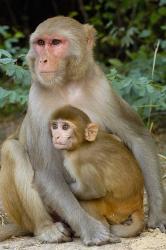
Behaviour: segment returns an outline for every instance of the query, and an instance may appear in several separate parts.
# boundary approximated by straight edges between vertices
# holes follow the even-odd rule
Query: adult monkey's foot
[[[71,233],[68,229],[63,223],[59,222],[56,223],[45,227],[36,235],[36,237],[40,242],[45,243],[57,243],[68,242],[72,241],[71,234]]]
[[[148,227],[151,228],[156,229],[154,228],[159,228],[162,233],[166,233],[166,212],[160,211],[156,212],[158,213],[150,212],[148,222]]]
[[[98,245],[102,245],[112,243],[119,243],[121,242],[120,238],[112,234],[111,233],[109,227],[106,226],[100,222],[99,222],[95,220],[94,219],[93,224],[90,224],[89,222],[88,227],[89,225],[88,229],[87,226],[82,233],[81,237],[83,241],[84,244],[88,246]]]

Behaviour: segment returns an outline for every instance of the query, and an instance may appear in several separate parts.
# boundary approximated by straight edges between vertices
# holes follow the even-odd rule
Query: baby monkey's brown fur
[[[72,191],[76,196],[86,211],[107,225],[110,224],[112,232],[121,237],[129,237],[137,235],[141,232],[144,226],[143,197],[143,192],[144,184],[142,174],[137,162],[132,154],[126,146],[113,135],[107,133],[99,129],[97,125],[91,122],[88,116],[80,110],[71,106],[67,105],[56,111],[52,116],[50,121],[53,141],[55,147],[59,149],[59,143],[64,151],[64,164],[65,168],[72,178],[72,182],[69,184]],[[65,131],[58,129],[58,123],[64,124],[62,123],[69,124],[70,131],[68,132],[65,126]],[[71,146],[71,140],[75,141],[74,146],[65,148],[68,142],[64,142],[69,138]],[[132,220],[130,224],[119,224],[125,222],[130,216]],[[52,127],[56,122],[56,127]],[[63,140],[63,145],[59,140]],[[69,134],[67,138],[65,133]]]

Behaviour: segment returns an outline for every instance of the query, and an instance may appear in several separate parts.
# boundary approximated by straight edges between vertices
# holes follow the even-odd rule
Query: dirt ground
[[[166,235],[162,233],[157,229],[155,230],[146,230],[138,237],[127,239],[122,239],[121,243],[114,244],[97,247],[90,247],[91,250],[95,250],[99,249],[106,250],[153,250],[166,250]],[[0,249],[8,249],[17,250],[21,249],[38,250],[53,250],[51,249],[58,250],[84,250],[89,248],[85,247],[80,240],[76,240],[76,239],[72,242],[60,244],[42,244],[32,237],[21,237],[19,238],[13,238],[0,243]],[[166,187],[166,160],[162,156],[166,156],[166,128],[160,128],[154,136],[159,150],[161,164],[162,168],[163,182],[165,189]],[[6,137],[6,136],[13,132],[19,123],[21,119],[13,120],[9,119],[4,121],[0,121],[0,146],[2,142]],[[4,212],[0,201],[0,223],[4,223],[7,215]],[[145,215],[147,215],[147,203],[145,197]]]

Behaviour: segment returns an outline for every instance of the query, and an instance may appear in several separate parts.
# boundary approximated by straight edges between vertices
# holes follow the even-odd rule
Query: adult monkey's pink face
[[[61,63],[65,57],[66,59],[67,54],[69,50],[69,41],[65,37],[57,35],[58,34],[54,34],[52,35],[48,35],[37,37],[36,38],[33,43],[33,46],[37,56],[35,63],[35,69],[38,76],[38,77],[47,81],[50,80],[56,76],[56,72],[60,70],[60,61]]]
[[[67,81],[72,81],[79,80],[87,71],[89,67],[92,60],[92,53],[91,53],[94,42],[94,37],[95,31],[93,27],[89,25],[83,25],[71,18],[67,17],[63,17],[59,16],[59,17],[50,18],[39,25],[36,30],[31,36],[30,41],[30,49],[28,53],[27,58],[33,78],[45,86],[50,87],[56,84],[62,84]]]

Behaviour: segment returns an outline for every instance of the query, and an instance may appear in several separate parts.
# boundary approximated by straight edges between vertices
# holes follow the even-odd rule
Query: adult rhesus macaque
[[[64,151],[64,166],[67,172],[71,176],[72,182],[69,184],[72,191],[81,203],[80,203],[87,212],[105,224],[111,223],[111,230],[116,236],[125,237],[135,236],[140,233],[144,226],[143,193],[143,177],[137,162],[130,151],[125,147],[123,143],[119,141],[112,135],[99,129],[97,124],[91,122],[88,116],[82,111],[69,105],[67,105],[57,110],[51,117],[50,126],[52,134],[52,139],[54,147]],[[131,216],[133,222],[129,225],[122,225],[120,224],[129,218]],[[120,225],[112,225],[113,224],[118,224]]]
[[[50,115],[54,110],[66,104],[70,104],[83,110],[92,120],[100,125],[102,129],[111,131],[119,136],[132,150],[141,167],[144,176],[146,189],[148,193],[150,209],[149,220],[149,226],[154,227],[158,227],[165,233],[166,217],[165,202],[160,175],[160,170],[154,143],[151,137],[138,116],[132,110],[126,102],[116,95],[110,86],[104,74],[94,60],[93,55],[93,49],[95,42],[95,31],[93,27],[87,24],[83,25],[71,18],[59,16],[47,20],[40,24],[30,38],[30,48],[27,57],[32,77],[32,84],[29,95],[28,110],[19,132],[18,137],[9,138],[2,146],[2,157],[1,182],[0,186],[1,194],[6,211],[15,224],[21,227],[20,234],[22,233],[22,229],[32,232],[37,235],[40,240],[48,242],[58,242],[70,240],[66,230],[61,223],[59,224],[54,223],[48,212],[47,207],[57,212],[71,227],[76,232],[80,235],[84,243],[88,245],[103,244],[113,240],[112,239],[109,229],[100,222],[91,216],[82,208],[65,181],[62,172],[62,158],[59,151],[55,152],[49,133],[48,123]],[[6,232],[1,227],[0,234],[2,239],[6,238]],[[14,234],[19,234],[19,229],[15,228]]]

